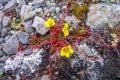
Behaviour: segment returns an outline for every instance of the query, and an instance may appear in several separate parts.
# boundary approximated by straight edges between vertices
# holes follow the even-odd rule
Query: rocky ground
[[[47,45],[43,45],[42,47],[34,49],[29,45],[28,46],[30,37],[36,34],[39,36],[46,34],[50,31],[49,30],[44,24],[47,19],[47,18],[51,17],[55,19],[56,21],[61,19],[63,13],[66,8],[66,4],[69,2],[75,3],[80,6],[86,4],[88,8],[88,9],[87,13],[83,14],[76,15],[69,12],[65,14],[65,16],[64,20],[70,24],[74,29],[78,24],[83,23],[88,26],[89,30],[93,32],[97,33],[102,36],[106,43],[112,45],[112,40],[111,33],[113,33],[117,35],[117,43],[113,48],[109,48],[97,44],[93,41],[88,40],[84,39],[79,42],[81,43],[76,44],[76,47],[84,53],[88,58],[87,58],[80,54],[74,49],[74,53],[70,58],[58,57],[57,63],[53,70],[52,71],[52,80],[120,80],[120,39],[119,41],[120,35],[120,0],[0,0],[0,80],[49,80],[50,78],[48,71],[48,68],[50,60],[48,59],[52,56],[48,56],[49,48],[48,50]],[[97,40],[99,40],[97,36],[92,35],[88,35],[87,37],[94,38]],[[24,50],[20,51],[19,50],[20,44],[24,45]],[[89,59],[89,56],[91,58],[96,57],[100,59],[93,60]],[[113,28],[112,29],[108,29],[107,25],[108,25]]]

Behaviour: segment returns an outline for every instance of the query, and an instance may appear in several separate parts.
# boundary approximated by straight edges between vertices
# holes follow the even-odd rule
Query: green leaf
[[[117,38],[117,35],[113,33],[109,34],[113,37],[111,38]]]
[[[1,68],[0,71],[0,77],[3,73],[2,69]]]

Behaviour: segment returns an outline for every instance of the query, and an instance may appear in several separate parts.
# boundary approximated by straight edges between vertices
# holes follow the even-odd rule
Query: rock
[[[26,4],[25,0],[16,0],[18,4],[19,7],[22,7],[23,5],[27,5]]]
[[[75,72],[78,72],[84,69],[84,64],[83,60],[79,60],[78,62],[74,64],[73,69]]]
[[[7,72],[14,71],[14,74],[24,75],[29,76],[33,74],[34,73],[39,70],[39,67],[42,63],[42,53],[44,53],[44,50],[42,49],[37,49],[33,50],[32,54],[31,54],[27,56],[17,56],[10,58],[8,58],[5,62],[5,66],[3,66],[3,67],[5,71],[5,74]],[[22,54],[21,52],[20,54]]]
[[[42,9],[40,8],[33,10],[33,8],[31,4],[27,5],[23,5],[21,9],[20,15],[24,17],[24,20],[26,20],[30,19],[34,17],[36,13],[41,12],[42,12]]]
[[[28,43],[29,35],[27,32],[20,32],[22,31],[18,32],[17,36],[19,41],[23,44],[27,44]]]
[[[5,16],[3,16],[2,22],[3,26],[8,26],[8,24],[10,24],[11,19],[10,15],[9,17]]]
[[[0,36],[3,37],[5,37],[10,29],[10,27],[5,27],[3,28],[2,28]]]
[[[65,17],[65,21],[69,23],[69,24],[73,23],[72,27],[73,25],[74,29],[78,24],[80,21],[73,15],[71,16],[67,16]]]
[[[32,25],[36,30],[37,32],[43,35],[48,31],[48,29],[45,25],[44,22],[45,24],[45,20],[43,18],[36,16],[35,15],[34,21]]]
[[[86,55],[90,57],[91,55],[91,57],[95,55],[92,53],[90,47],[89,49],[89,45],[88,47],[84,42],[83,46],[82,44],[78,46],[79,50],[86,54]]]
[[[8,2],[5,6],[3,10],[11,10],[15,7],[17,3],[16,0],[12,0]]]
[[[0,11],[0,24],[2,21],[3,13],[4,12]]]
[[[21,23],[25,26],[24,27],[25,32],[31,33],[33,30],[31,26],[32,24],[32,20],[31,20]]]
[[[42,80],[49,80],[49,75],[43,75],[41,79]]]
[[[36,4],[40,4],[44,2],[44,0],[33,0],[32,3],[32,5]]]
[[[0,43],[2,43],[4,39],[5,38],[0,38]]]
[[[35,13],[33,10],[33,7],[30,5],[23,5],[21,9],[20,15],[24,17],[24,20],[27,20],[34,17]]]
[[[0,51],[0,57],[1,57],[6,54],[2,51]]]
[[[23,49],[23,54],[27,55],[32,53],[32,49],[29,45],[24,51]]]
[[[90,26],[91,30],[99,27],[104,27],[106,23],[110,22],[113,26],[115,22],[116,23],[120,21],[120,5],[119,4],[115,4],[109,3],[111,4],[101,3],[97,3],[99,4],[94,4],[90,5],[89,10],[89,14],[88,12],[87,17],[86,24]]]
[[[7,54],[9,55],[16,54],[18,50],[19,44],[16,36],[14,35],[6,41],[3,47],[3,51]]]
[[[57,8],[53,6],[49,8],[48,11],[54,13],[55,13],[56,9]]]
[[[60,7],[56,7],[56,13],[59,13],[60,11]]]

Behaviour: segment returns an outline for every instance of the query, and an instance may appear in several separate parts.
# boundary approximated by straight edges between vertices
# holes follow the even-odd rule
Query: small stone
[[[32,53],[32,48],[30,46],[26,48],[23,52],[23,54],[27,55]]]
[[[65,21],[69,23],[69,24],[73,23],[73,27],[75,28],[78,24],[80,21],[73,15],[71,16],[67,16],[65,17]]]
[[[57,7],[56,9],[56,13],[59,13],[60,11],[60,7]]]
[[[16,54],[18,50],[19,44],[16,36],[14,35],[8,39],[5,43],[3,47],[3,51],[7,54],[9,55]]]
[[[4,15],[2,22],[3,26],[8,26],[9,22],[10,24],[11,19],[10,15],[9,17],[5,16]]]
[[[3,28],[2,28],[1,32],[0,36],[1,34],[1,37],[5,37],[10,29],[10,27],[5,27]]]
[[[0,38],[0,42],[1,44],[4,40],[4,38]]]
[[[42,18],[38,16],[35,16],[34,21],[32,25],[36,30],[37,32],[43,35],[48,31],[48,29],[45,25],[45,20]]]
[[[24,20],[27,20],[34,17],[35,13],[33,10],[33,7],[30,5],[23,5],[21,9],[20,15],[24,17]]]
[[[0,56],[1,58],[4,54],[5,56],[5,52],[1,51],[0,52]]]
[[[27,32],[20,32],[22,31],[18,32],[18,35],[17,36],[19,41],[23,44],[27,44],[28,43],[29,35]]]
[[[43,75],[41,79],[42,80],[49,80],[49,75]]]
[[[25,0],[16,0],[18,4],[19,7],[22,7],[23,5],[27,5],[26,4]]]
[[[15,7],[17,3],[16,0],[12,0],[10,1],[5,5],[4,10],[11,10]]]
[[[89,45],[88,47],[87,44],[83,43],[85,44],[81,45],[78,46],[79,50],[86,54],[86,55],[90,57],[94,56],[93,52],[92,54],[90,47],[89,49]]]
[[[3,13],[4,12],[0,11],[0,24],[2,21]]]
[[[40,4],[44,2],[44,0],[33,0],[32,4],[34,5],[35,4]]]
[[[24,25],[24,28],[25,32],[31,33],[33,30],[31,26],[32,24],[32,20],[28,20],[30,21],[23,22],[22,25]]]

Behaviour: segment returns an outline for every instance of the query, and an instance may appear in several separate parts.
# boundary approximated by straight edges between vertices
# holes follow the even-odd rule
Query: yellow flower
[[[49,17],[47,21],[45,21],[46,28],[47,27],[52,27],[56,24],[55,23],[54,19],[50,18]]]
[[[64,25],[65,26],[63,27],[68,29],[68,23],[65,23]]]
[[[63,28],[63,30],[62,30],[64,34],[65,37],[69,35],[69,32],[67,28]]]
[[[65,23],[63,29],[62,30],[63,32],[65,37],[69,35],[68,27],[68,23]]]
[[[60,55],[63,56],[68,57],[72,54],[73,54],[74,51],[73,50],[71,45],[70,45],[63,47],[61,50],[61,51]]]

